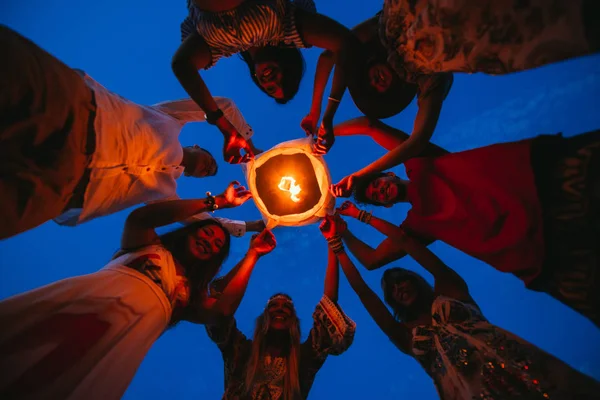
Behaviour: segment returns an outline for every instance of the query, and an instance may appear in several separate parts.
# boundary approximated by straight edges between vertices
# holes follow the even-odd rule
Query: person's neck
[[[185,147],[183,147],[183,155],[182,160],[180,164],[182,167],[186,168],[191,165],[191,155],[189,149]]]

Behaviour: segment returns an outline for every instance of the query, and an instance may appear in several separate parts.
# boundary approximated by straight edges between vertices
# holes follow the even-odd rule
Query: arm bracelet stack
[[[362,210],[361,209],[358,216],[358,220],[366,224],[369,224],[373,213]]]
[[[327,239],[329,246],[334,253],[337,254],[344,251],[344,246],[341,237],[338,235],[336,235],[332,237]]]

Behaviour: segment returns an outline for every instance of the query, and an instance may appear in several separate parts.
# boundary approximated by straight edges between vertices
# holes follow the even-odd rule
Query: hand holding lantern
[[[324,218],[319,227],[323,236],[329,240],[344,233],[347,228],[347,224],[339,215],[335,214],[333,215],[329,215]]]
[[[360,211],[360,209],[356,207],[356,205],[350,201],[345,201],[337,210],[337,212],[341,215],[346,216],[357,219],[359,215]]]
[[[349,175],[336,184],[330,186],[330,191],[333,196],[338,197],[349,197],[354,187],[355,183],[355,175]]]
[[[246,140],[226,118],[221,118],[218,123],[218,127],[224,135],[225,141],[224,139],[223,154],[224,158],[228,163],[235,164],[247,162],[255,156],[249,144]],[[241,155],[241,150],[244,150],[246,154]]]
[[[332,121],[327,119],[323,119],[319,128],[317,137],[316,142],[313,147],[313,153],[316,155],[324,155],[330,150],[333,145],[335,141],[335,137],[334,132]]]
[[[300,124],[302,128],[305,132],[307,136],[311,136],[317,133],[317,124],[319,119],[319,115],[314,115],[317,114],[311,111],[309,114],[304,117]]]

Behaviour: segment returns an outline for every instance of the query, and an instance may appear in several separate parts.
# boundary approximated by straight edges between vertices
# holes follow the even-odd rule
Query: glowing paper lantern
[[[248,187],[252,193],[254,202],[261,213],[268,228],[272,228],[278,225],[287,226],[299,226],[314,223],[333,211],[335,200],[328,190],[331,180],[330,174],[323,158],[312,154],[310,138],[306,138],[282,143],[259,155],[244,166]]]

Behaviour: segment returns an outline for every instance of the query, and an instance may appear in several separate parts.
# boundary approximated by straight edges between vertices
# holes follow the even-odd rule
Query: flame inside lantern
[[[292,201],[298,203],[301,199],[297,196],[301,191],[301,186],[296,184],[296,180],[293,177],[283,176],[278,186],[280,190],[290,193],[290,197]]]

